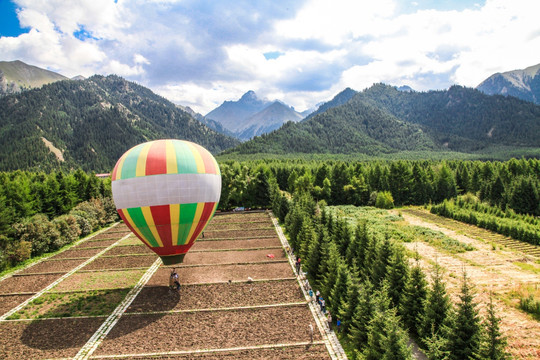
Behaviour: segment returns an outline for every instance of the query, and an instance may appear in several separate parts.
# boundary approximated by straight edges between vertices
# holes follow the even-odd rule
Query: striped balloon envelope
[[[136,236],[162,258],[165,265],[181,263],[185,255],[214,215],[221,194],[221,176],[219,167],[213,156],[204,148],[192,142],[180,140],[157,140],[138,145],[125,152],[116,164],[112,174],[112,190],[114,203],[121,218]]]

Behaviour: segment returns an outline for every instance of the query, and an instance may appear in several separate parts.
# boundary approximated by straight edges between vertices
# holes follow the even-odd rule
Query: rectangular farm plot
[[[51,257],[50,260],[65,259],[81,258],[85,258],[87,259],[95,255],[104,249],[102,248],[89,248],[87,249],[70,249],[62,252]]]
[[[25,301],[30,297],[33,296],[29,294],[27,295],[0,295],[0,315],[4,314]]]
[[[84,270],[95,270],[118,269],[141,268],[147,268],[151,266],[157,259],[157,255],[134,255],[130,256],[117,256],[105,257],[103,256],[99,257],[81,269]]]
[[[76,249],[95,248],[105,248],[117,242],[118,240],[91,240],[80,243],[72,248],[72,249]]]
[[[283,249],[279,248],[280,249],[265,250],[267,249],[259,250],[213,251],[203,252],[189,252],[185,257],[182,265],[202,264],[236,264],[260,262],[285,260],[286,257]]]
[[[292,346],[286,346],[257,349],[250,349],[231,351],[214,351],[174,355],[159,355],[160,360],[211,360],[266,360],[270,359],[289,360],[320,360],[331,359],[325,345],[321,344],[315,344],[306,348],[306,345]],[[130,359],[137,360],[148,359],[148,357],[142,357],[134,356]]]
[[[235,222],[233,223],[244,222],[253,222],[258,221],[269,220],[269,215],[264,212],[257,212],[255,213],[216,213],[212,220],[212,223],[228,223]]]
[[[202,239],[198,239],[192,247],[190,252],[197,251],[231,249],[229,250],[238,249],[263,248],[274,248],[282,246],[280,241],[277,236],[274,238],[254,239],[234,240],[223,240],[215,241],[213,240],[205,241]]]
[[[15,275],[4,280],[0,284],[0,294],[32,293],[38,292],[52,283],[63,275],[65,273],[60,273],[56,274],[51,274],[29,275]]]
[[[124,230],[126,231],[116,232],[106,232],[98,234],[91,238],[91,240],[97,240],[114,239],[118,240],[125,236],[126,235],[130,234],[132,232],[128,229]]]
[[[71,358],[75,356],[80,349],[91,337],[103,322],[103,318],[88,318],[56,319],[29,321],[12,321],[0,323],[0,358],[8,360],[32,359],[41,358]]]
[[[233,307],[254,306],[303,302],[305,299],[296,280],[281,280],[277,281],[265,281],[250,283],[244,282],[190,285],[181,286],[180,296],[171,293],[167,286],[145,286],[127,310],[129,312],[142,312],[159,311],[205,309],[212,309]]]
[[[59,260],[50,260],[42,261],[32,266],[27,268],[18,274],[28,274],[51,273],[57,273],[59,272],[64,273],[68,272],[81,264],[88,260],[83,258],[84,259],[75,259],[71,260],[67,259]]]
[[[286,262],[269,263],[263,264],[225,265],[198,266],[181,268],[177,268],[179,279],[181,284],[197,284],[218,283],[232,281],[246,281],[249,276],[255,280],[266,280],[289,279],[294,276],[290,264]],[[170,268],[160,267],[152,277],[147,284],[150,286],[155,285],[159,286],[168,284],[170,273]]]
[[[99,271],[85,272],[76,272],[61,282],[52,289],[51,292],[82,291],[105,289],[128,288],[135,286],[146,270],[140,270]]]
[[[117,306],[125,297],[130,289],[109,289],[107,290],[90,290],[77,292],[57,293],[47,293],[35,299],[16,313],[11,316],[10,319],[28,319],[51,318],[70,317],[93,316],[103,316],[111,314]]]
[[[215,223],[211,222],[205,230],[208,231],[220,230],[249,229],[255,229],[268,227],[273,225],[269,217],[266,219],[261,221],[245,222]]]
[[[143,244],[140,239],[135,236],[136,235],[132,235],[122,240],[117,244],[118,246],[131,245],[139,245]]]
[[[103,255],[106,256],[125,255],[140,254],[154,254],[153,251],[146,246],[144,245],[139,245],[119,246],[117,245],[109,250]]]
[[[306,305],[295,305],[264,308],[242,309],[219,311],[203,311],[179,313],[143,314],[124,315],[97,349],[94,355],[125,354],[223,348],[272,344],[304,342],[309,342],[308,326],[314,322],[311,312]],[[315,331],[314,340],[321,340],[320,334]]]
[[[274,237],[277,235],[274,227],[264,226],[266,227],[255,229],[251,229],[243,230],[245,229],[227,230],[204,231],[205,237],[201,239],[231,239],[250,238],[254,239],[268,237]]]

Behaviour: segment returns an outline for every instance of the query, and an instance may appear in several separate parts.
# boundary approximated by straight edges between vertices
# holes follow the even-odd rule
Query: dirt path
[[[475,287],[477,294],[476,300],[482,313],[488,301],[490,292],[494,293],[497,312],[501,319],[501,328],[508,337],[509,349],[515,358],[524,359],[540,359],[540,323],[523,312],[518,310],[503,300],[508,292],[514,291],[525,285],[540,286],[540,274],[525,270],[514,264],[516,261],[529,263],[534,266],[532,259],[521,253],[500,248],[494,249],[490,243],[459,233],[454,230],[412,215],[406,211],[402,211],[402,217],[408,224],[423,227],[442,232],[447,236],[459,241],[473,246],[475,250],[457,254],[452,254],[420,241],[403,244],[409,249],[418,252],[421,258],[420,264],[429,274],[432,269],[432,265],[435,261],[444,268],[448,292],[455,297],[459,292],[464,270]]]

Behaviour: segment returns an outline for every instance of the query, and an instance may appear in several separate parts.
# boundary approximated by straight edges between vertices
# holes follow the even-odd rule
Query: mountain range
[[[241,140],[247,140],[279,128],[285,123],[289,121],[297,122],[303,119],[304,115],[295,111],[293,108],[279,101],[272,101],[262,100],[258,98],[254,91],[249,90],[238,101],[226,101],[205,116],[206,121],[217,121],[222,127]]]
[[[472,152],[486,149],[490,147],[504,146],[521,148],[528,147],[538,148],[540,144],[540,106],[513,97],[489,96],[475,89],[453,86],[447,90],[423,92],[401,91],[394,87],[382,84],[376,84],[366,90],[356,93],[347,101],[340,105],[338,100],[325,111],[297,124],[288,123],[280,129],[247,142],[226,152],[242,154],[265,153],[283,154],[296,153],[362,153],[372,155],[413,150]],[[348,91],[345,96],[353,94]]]
[[[239,144],[238,140],[212,130],[166,99],[157,95],[147,88],[113,75],[107,77],[96,75],[84,80],[69,80],[59,81],[34,89],[0,98],[0,170],[29,169],[74,168],[80,167],[86,170],[109,172],[122,154],[131,147],[146,141],[163,138],[173,138],[190,140],[200,144],[215,154]]]
[[[499,94],[497,95],[513,96],[528,101],[540,104],[540,63],[522,70],[515,70],[502,73],[497,73],[492,75],[477,86],[477,89],[489,95]]]

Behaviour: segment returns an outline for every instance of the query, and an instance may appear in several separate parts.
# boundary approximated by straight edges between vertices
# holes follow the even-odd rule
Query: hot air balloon
[[[204,148],[197,144],[188,141],[168,139],[152,141],[135,146],[123,154],[116,164],[112,173],[112,191],[114,203],[120,216],[133,233],[145,244],[161,257],[165,265],[181,263],[185,255],[214,215],[221,194],[221,176],[219,167],[213,156]]]

